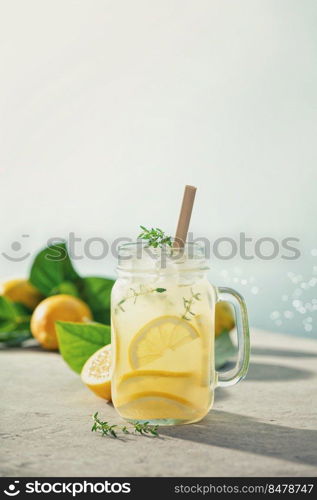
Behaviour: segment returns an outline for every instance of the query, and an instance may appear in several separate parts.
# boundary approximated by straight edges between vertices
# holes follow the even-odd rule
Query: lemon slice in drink
[[[188,321],[175,316],[161,316],[149,322],[139,330],[132,340],[129,347],[129,358],[132,369],[139,369],[159,359],[169,351],[174,351],[180,347],[200,337],[195,327]]]
[[[139,370],[126,373],[120,378],[120,383],[128,381],[132,379],[138,380],[136,379],[143,377],[151,377],[174,378],[187,378],[193,375],[191,372],[176,372],[164,370]]]
[[[157,391],[145,392],[136,393],[136,394],[118,403],[117,408],[121,416],[133,420],[156,420],[163,419],[190,420],[195,418],[197,409],[189,401],[181,397],[167,393]]]
[[[96,351],[86,362],[83,367],[81,373],[81,378],[84,384],[93,392],[97,395],[107,400],[111,400],[111,381],[110,377],[111,363],[111,344],[109,344]]]
[[[184,394],[194,381],[196,381],[196,377],[195,373],[189,372],[158,370],[145,370],[141,369],[126,373],[120,378],[118,385],[118,392],[122,392],[127,395],[133,395],[134,393],[146,391],[152,391],[152,390],[177,394]]]

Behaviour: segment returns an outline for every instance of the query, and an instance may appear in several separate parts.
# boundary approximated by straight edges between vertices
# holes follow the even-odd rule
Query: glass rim
[[[179,271],[186,270],[208,269],[206,251],[205,245],[195,242],[186,242],[184,246],[175,248],[168,245],[161,247],[153,247],[148,245],[146,241],[140,241],[125,243],[118,247],[118,262],[117,269],[123,271],[132,271],[136,272],[151,271],[157,272],[159,268],[163,272],[171,272],[174,265]],[[133,264],[134,258],[141,263],[144,262],[145,268],[141,267],[137,270],[133,268]],[[153,261],[154,266],[149,266],[149,259]]]

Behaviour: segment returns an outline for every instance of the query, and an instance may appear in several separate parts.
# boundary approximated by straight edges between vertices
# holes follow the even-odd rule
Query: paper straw
[[[193,206],[197,187],[186,185],[185,188],[182,204],[180,213],[174,242],[173,246],[180,248],[184,247],[187,237],[188,230]]]

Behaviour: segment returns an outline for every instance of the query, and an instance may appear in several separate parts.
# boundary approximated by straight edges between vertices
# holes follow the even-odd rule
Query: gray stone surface
[[[58,354],[46,352],[38,348],[14,349],[0,352],[1,380],[1,474],[13,476],[257,476],[300,476],[317,475],[316,389],[317,373],[317,341],[254,331],[252,362],[247,379],[233,388],[217,390],[214,408],[204,420],[196,424],[162,429],[160,439],[129,436],[123,441],[105,438],[90,432],[90,415],[97,410],[103,418],[114,422],[121,422],[112,406],[97,398],[82,385],[79,377],[72,373]]]

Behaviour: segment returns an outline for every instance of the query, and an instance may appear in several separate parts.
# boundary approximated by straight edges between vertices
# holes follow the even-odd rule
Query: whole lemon
[[[229,331],[233,329],[235,325],[234,317],[231,306],[225,301],[221,301],[216,303],[215,314],[215,333],[216,337],[220,335],[223,331]]]
[[[33,313],[31,320],[31,331],[33,335],[40,343],[44,347],[48,349],[58,349],[58,341],[55,328],[55,322],[59,320],[64,321],[68,321],[82,323],[92,319],[92,314],[90,309],[83,301],[71,295],[62,294],[49,297],[42,301],[36,308]]]
[[[18,302],[33,310],[42,299],[43,297],[39,291],[26,279],[12,279],[0,283],[0,295],[4,296],[14,302]]]

